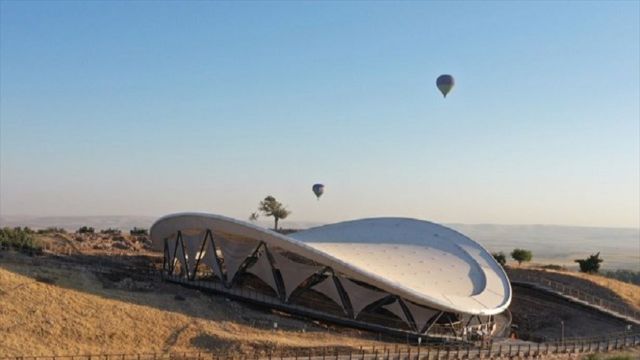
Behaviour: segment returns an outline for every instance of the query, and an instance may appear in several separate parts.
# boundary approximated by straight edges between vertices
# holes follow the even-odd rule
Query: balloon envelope
[[[447,95],[455,85],[455,81],[452,75],[444,74],[440,76],[439,76],[436,81],[436,85],[446,99]]]
[[[324,192],[324,185],[322,184],[314,184],[312,188],[312,190],[318,199]]]

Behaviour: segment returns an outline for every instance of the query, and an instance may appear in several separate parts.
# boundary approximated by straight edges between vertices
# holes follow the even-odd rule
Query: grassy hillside
[[[28,355],[209,351],[228,351],[250,353],[272,349],[332,346],[346,347],[374,343],[354,330],[328,329],[313,324],[255,309],[223,298],[204,295],[197,291],[159,282],[143,284],[129,278],[110,281],[84,267],[71,267],[5,252],[0,254],[0,356]],[[273,321],[278,321],[278,331],[273,330]]]
[[[535,265],[515,267],[509,267],[508,273],[513,274],[520,272],[532,272],[539,276],[556,282],[561,283],[583,292],[603,299],[632,310],[640,311],[640,286],[595,274],[589,274],[572,271],[567,271],[543,269]]]

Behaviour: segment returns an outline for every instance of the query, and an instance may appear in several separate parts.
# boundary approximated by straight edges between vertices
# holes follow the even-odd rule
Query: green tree
[[[599,252],[592,255],[585,259],[579,259],[573,260],[577,263],[579,263],[580,271],[586,273],[596,273],[599,271],[600,265],[604,260],[599,257],[600,253]]]
[[[492,255],[497,262],[503,267],[507,266],[506,265],[506,255],[502,252],[498,252],[496,253],[492,253]]]
[[[258,211],[262,213],[268,217],[274,217],[274,230],[278,231],[278,223],[280,219],[284,219],[288,217],[292,212],[288,210],[279,202],[272,196],[268,196],[259,203]]]
[[[511,257],[518,262],[519,266],[520,266],[522,262],[527,262],[531,261],[532,257],[532,252],[528,250],[516,248],[511,253]]]

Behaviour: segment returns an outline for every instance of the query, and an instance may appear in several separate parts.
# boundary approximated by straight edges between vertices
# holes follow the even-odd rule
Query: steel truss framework
[[[290,259],[284,260],[285,256],[272,249],[263,241],[253,240],[255,244],[236,270],[228,267],[232,264],[225,264],[225,250],[219,243],[225,238],[208,228],[199,239],[200,243],[185,245],[185,237],[182,231],[178,231],[173,238],[164,238],[164,249],[163,272],[165,279],[196,287],[210,288],[207,283],[212,282],[211,277],[198,277],[198,270],[208,256],[208,264],[220,285],[215,292],[234,294],[230,290],[237,290],[239,277],[250,272],[276,292],[276,299],[261,302],[265,305],[273,307],[275,301],[280,302],[278,308],[313,317],[361,328],[398,334],[407,333],[413,336],[443,337],[467,340],[490,335],[495,328],[493,316],[485,316],[462,314],[455,314],[414,304],[400,297],[366,285],[364,286],[335,272],[330,266],[317,265],[317,270],[288,288],[282,266],[278,266],[278,261],[289,261],[300,266],[306,266]],[[311,292],[320,292],[331,300],[343,310],[342,316],[329,313],[319,313],[317,309],[309,308],[307,312],[291,302],[302,294]],[[262,256],[266,256],[268,270],[261,272],[252,271]],[[249,289],[242,289],[244,295],[234,297],[256,302],[257,296],[251,294]],[[394,316],[381,316],[377,312],[383,309]],[[362,301],[362,294],[373,296]],[[193,241],[194,237],[189,237],[188,241]],[[178,263],[182,269],[177,271]],[[318,297],[318,301],[327,301]]]

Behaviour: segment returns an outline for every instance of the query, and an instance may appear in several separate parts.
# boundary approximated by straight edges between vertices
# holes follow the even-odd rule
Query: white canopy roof
[[[368,284],[421,305],[448,311],[486,315],[497,314],[507,308],[511,300],[511,288],[507,277],[502,268],[485,249],[460,233],[440,225],[421,220],[402,218],[379,218],[350,221],[310,229],[285,236],[252,224],[216,215],[196,213],[183,213],[163,217],[151,227],[151,239],[156,250],[163,250],[163,240],[173,235],[178,231],[210,229],[263,241],[269,246],[275,246],[330,267],[348,277]]]

